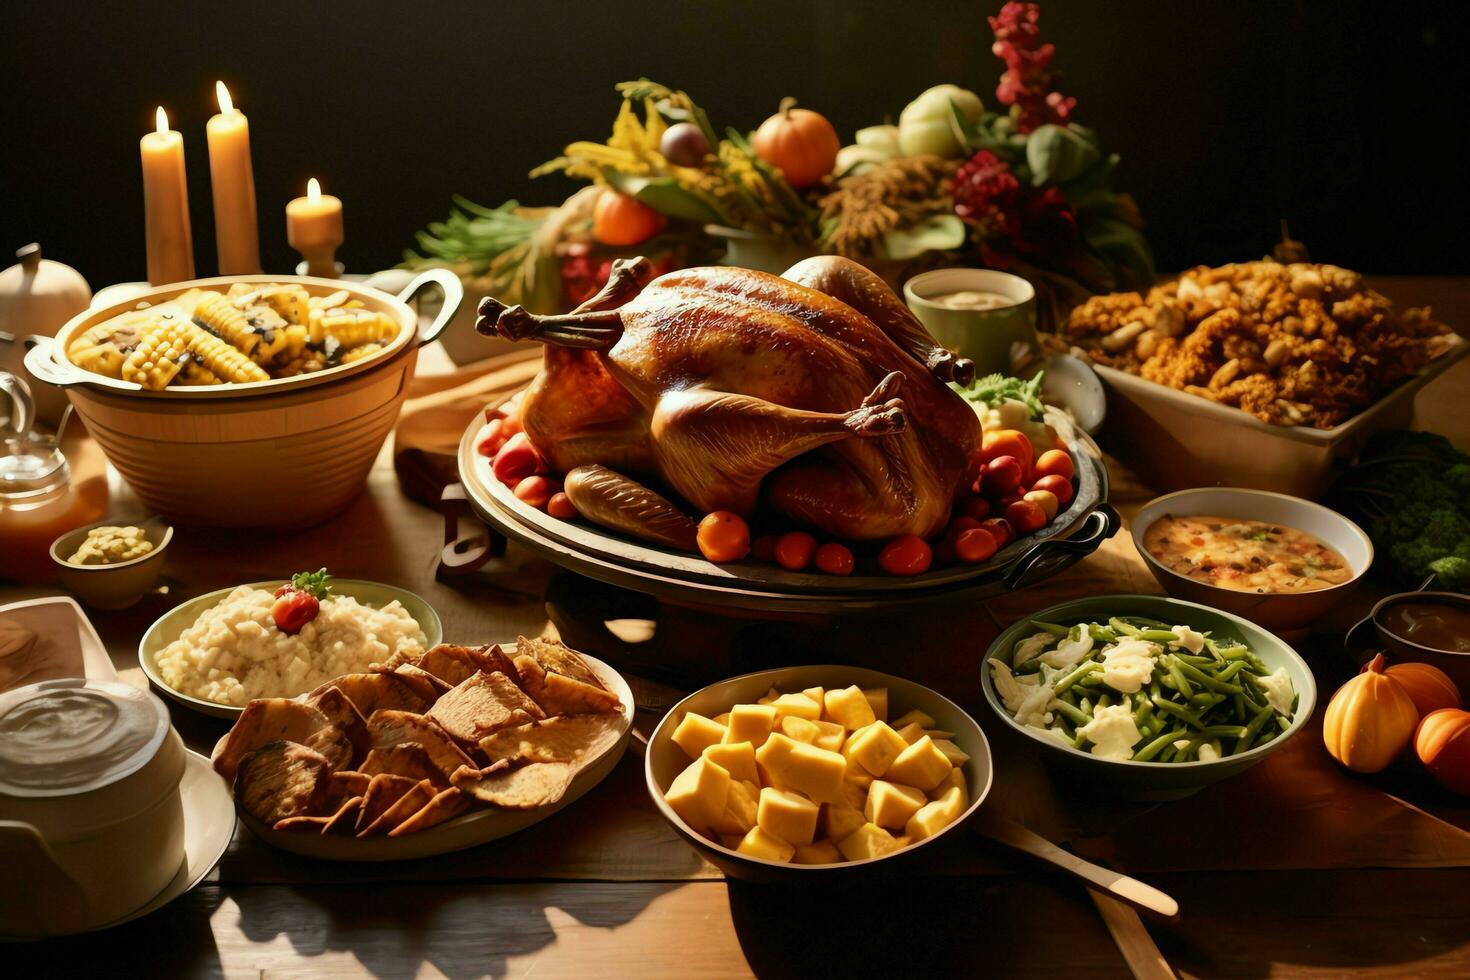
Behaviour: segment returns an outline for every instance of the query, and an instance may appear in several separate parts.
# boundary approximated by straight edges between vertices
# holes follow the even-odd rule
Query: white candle
[[[180,133],[169,129],[165,110],[160,106],[156,113],[156,131],[145,135],[140,142],[145,202],[145,220],[148,281],[155,286],[195,278],[186,181],[183,139]]]
[[[206,127],[209,152],[219,273],[223,275],[259,273],[261,269],[259,254],[257,214],[248,120],[233,104],[229,92],[222,81],[216,81],[216,91],[220,112],[209,120]]]
[[[312,177],[308,183],[307,196],[291,200],[286,207],[288,242],[307,260],[307,275],[336,278],[334,255],[344,238],[342,202],[336,197],[322,194],[318,180]]]

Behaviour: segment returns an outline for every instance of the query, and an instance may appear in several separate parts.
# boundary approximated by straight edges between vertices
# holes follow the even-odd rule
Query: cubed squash
[[[813,723],[818,727],[819,734],[812,744],[829,751],[839,752],[847,740],[848,734],[843,726],[834,722],[823,720],[819,720]]]
[[[727,770],[701,756],[678,775],[665,796],[666,802],[691,828],[707,833],[723,815],[732,780]]]
[[[950,739],[933,739],[935,745],[948,760],[953,767],[959,767],[969,760],[970,756],[962,750]]]
[[[760,788],[754,781],[732,780],[726,799],[726,803],[723,813],[714,823],[711,829],[718,834],[745,835],[757,822]]]
[[[670,737],[692,759],[698,759],[705,747],[720,742],[726,733],[726,727],[711,719],[693,712],[687,712]]]
[[[877,719],[872,707],[861,689],[854,685],[844,689],[826,691],[824,697],[825,711],[830,720],[843,725],[850,732],[874,723]]]
[[[734,780],[759,782],[754,746],[750,742],[722,743],[708,746],[703,750],[702,755],[726,769]]]
[[[728,726],[730,715],[728,711],[715,716],[711,719],[718,724]]]
[[[822,712],[822,704],[813,700],[802,693],[782,694],[772,702],[771,706],[776,709],[778,717],[793,716],[812,721],[818,720]]]
[[[857,861],[881,857],[899,849],[899,844],[888,831],[871,823],[865,823],[851,834],[838,842],[838,849],[847,861]]]
[[[841,754],[796,741],[780,733],[771,735],[757,751],[757,762],[769,785],[800,792],[815,802],[831,802],[841,799],[841,787],[848,762]]]
[[[937,741],[944,739],[952,740],[955,736],[955,732],[939,729],[931,729],[926,730],[925,734],[929,735],[933,739]]]
[[[936,787],[954,768],[928,735],[905,748],[882,775],[888,780],[928,791]]]
[[[765,695],[757,701],[758,704],[767,705],[775,701],[779,696],[779,692],[772,686]]]
[[[912,723],[896,729],[898,733],[904,740],[906,744],[912,744],[922,738],[926,733],[925,729],[916,723]]]
[[[910,724],[918,724],[923,730],[935,726],[935,720],[922,711],[916,709],[907,712],[891,723],[894,728],[900,730]]]
[[[724,741],[731,743],[750,742],[754,748],[760,748],[773,730],[775,724],[776,710],[768,704],[741,704],[733,707],[730,713],[730,719],[724,734]]]
[[[802,864],[823,864],[838,863],[843,860],[842,856],[835,843],[825,839],[809,844],[796,847],[793,863]]]
[[[819,806],[800,794],[771,787],[764,787],[760,791],[756,822],[759,827],[767,833],[792,845],[810,844],[814,840],[819,813]]]
[[[793,715],[779,717],[777,725],[781,733],[797,741],[813,744],[822,733],[821,729],[817,727],[817,722]]]
[[[849,764],[843,781],[843,801],[859,809],[863,809],[866,805],[868,792],[874,778],[859,765]]]
[[[902,737],[884,722],[875,722],[853,733],[843,747],[842,754],[851,761],[859,765],[873,776],[884,776],[891,765],[909,746]]]
[[[969,782],[961,769],[955,767],[941,782],[938,786],[928,791],[931,800],[938,799],[951,787],[958,788],[961,795],[962,800],[968,801],[969,787]],[[967,802],[962,805],[967,806]]]
[[[875,720],[886,721],[888,717],[888,690],[886,687],[872,688],[861,689],[874,714]]]
[[[835,842],[844,839],[866,823],[867,821],[861,809],[842,803],[822,805],[819,823],[823,836]]]
[[[928,802],[923,792],[916,788],[881,780],[874,780],[868,793],[864,813],[868,822],[890,830],[902,830],[913,815]]]
[[[805,689],[801,692],[811,699],[820,706],[824,705],[824,688],[818,686]]]
[[[773,836],[756,826],[747,833],[736,848],[738,852],[752,857],[781,862],[790,862],[795,854],[795,847]]]
[[[928,802],[911,816],[904,827],[905,835],[915,841],[921,840],[933,835],[952,822],[948,807],[940,801]]]

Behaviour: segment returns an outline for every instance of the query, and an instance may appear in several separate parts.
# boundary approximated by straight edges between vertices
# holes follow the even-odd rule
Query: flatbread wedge
[[[403,776],[388,774],[378,774],[372,778],[355,819],[355,830],[360,834],[404,795],[422,780],[416,780]]]
[[[478,672],[439,698],[427,714],[453,737],[473,747],[484,736],[505,727],[522,724],[545,716],[541,708],[506,675],[499,672],[488,674]]]
[[[214,769],[227,780],[235,779],[239,763],[249,753],[272,742],[281,741],[308,744],[332,760],[334,768],[343,768],[351,764],[352,749],[347,737],[338,729],[311,742],[312,735],[334,727],[325,714],[312,705],[285,698],[256,699],[249,702],[227,735],[216,745],[212,761]]]
[[[324,835],[341,832],[346,833],[354,832],[356,818],[364,799],[364,796],[354,796],[343,803],[322,827],[320,832]]]
[[[427,708],[430,701],[418,693],[416,689],[391,672],[369,672],[342,675],[313,691],[309,698],[313,698],[332,686],[338,687],[354,705],[362,717],[369,718],[377,710],[402,710],[421,712]]]
[[[295,742],[274,741],[247,754],[238,765],[234,787],[234,797],[243,810],[269,826],[289,817],[312,815],[319,808],[322,797],[327,792],[328,778],[332,770],[331,762],[320,753]]]
[[[435,767],[447,776],[463,765],[472,765],[472,760],[437,723],[429,717],[405,711],[381,710],[374,713],[369,720],[368,725],[374,748],[380,749],[406,742],[421,743]]]
[[[424,780],[416,784],[395,801],[363,830],[358,832],[357,837],[365,837],[388,833],[426,805],[437,795],[430,781]]]
[[[343,732],[352,748],[352,760],[360,759],[371,748],[371,740],[367,732],[365,718],[353,703],[339,687],[332,685],[323,690],[319,689],[307,701],[324,714],[334,726]]]
[[[470,808],[472,800],[458,789],[451,787],[442,790],[418,811],[389,831],[389,836],[396,837],[428,829],[452,818]]]
[[[586,766],[616,744],[624,729],[623,713],[563,715],[500,730],[482,739],[479,744],[480,751],[489,759],[531,762],[560,762],[572,764],[574,771]]]
[[[452,685],[415,665],[405,663],[398,666],[392,671],[392,676],[409,685],[429,704],[433,703],[437,698],[450,689]]]
[[[619,709],[620,700],[603,686],[589,666],[573,650],[553,641],[528,639],[522,636],[518,640],[514,664],[523,689],[537,702],[548,715],[609,712]]]
[[[457,685],[482,669],[480,651],[475,648],[442,643],[427,651],[420,659],[417,666],[452,686]]]
[[[484,770],[477,770],[466,767],[455,772],[451,778],[457,788],[483,802],[507,809],[533,809],[557,803],[565,794],[573,778],[573,767],[565,763],[534,763],[515,768],[506,768],[503,761]]]
[[[427,778],[439,786],[449,786],[449,775],[437,766],[425,747],[419,742],[403,742],[394,745],[372,749],[361,764],[361,771],[371,776],[386,774],[408,777],[415,782]]]

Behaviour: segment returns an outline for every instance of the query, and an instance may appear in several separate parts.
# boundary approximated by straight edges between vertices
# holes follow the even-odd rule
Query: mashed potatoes
[[[182,693],[221,704],[243,706],[253,698],[294,697],[344,673],[360,672],[398,652],[418,656],[427,640],[419,625],[396,600],[376,610],[344,595],[322,603],[318,615],[295,635],[286,635],[276,626],[270,611],[275,600],[271,592],[242,585],[204,613],[174,641],[156,655],[157,668],[165,682]]]

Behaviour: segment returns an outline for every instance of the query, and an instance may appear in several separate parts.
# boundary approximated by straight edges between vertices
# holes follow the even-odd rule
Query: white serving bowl
[[[1371,566],[1374,553],[1371,540],[1359,526],[1330,508],[1296,497],[1274,492],[1224,487],[1208,487],[1180,491],[1156,498],[1140,509],[1131,522],[1132,539],[1139,554],[1161,586],[1169,595],[1210,606],[1245,618],[1279,633],[1305,629],[1350,591]],[[1215,586],[1171,571],[1151,556],[1143,545],[1147,528],[1164,515],[1210,515],[1278,524],[1308,533],[1340,552],[1354,573],[1348,582],[1325,589],[1299,593],[1254,593]]]
[[[56,567],[59,583],[91,608],[105,610],[123,609],[134,605],[153,589],[165,564],[165,554],[173,536],[173,527],[157,521],[102,520],[71,531],[57,538],[50,547],[50,555]],[[77,550],[93,528],[138,525],[154,548],[147,554],[125,562],[91,565],[76,564],[68,560]]]
[[[679,834],[695,846],[700,853],[732,878],[807,884],[817,879],[830,881],[832,875],[852,876],[901,870],[917,853],[929,854],[959,838],[959,831],[973,816],[991,788],[993,769],[988,741],[978,724],[960,707],[937,692],[909,680],[863,668],[833,664],[775,669],[734,677],[703,688],[683,699],[664,716],[649,738],[645,759],[646,783],[654,805]],[[664,794],[691,760],[671,738],[676,726],[689,711],[713,718],[739,703],[754,703],[773,687],[785,693],[815,686],[843,688],[853,685],[888,688],[891,716],[917,709],[934,718],[938,729],[954,732],[953,742],[971,758],[963,765],[968,784],[968,807],[959,818],[930,837],[882,857],[862,861],[820,865],[802,865],[759,859],[726,847],[689,826],[664,799]]]

